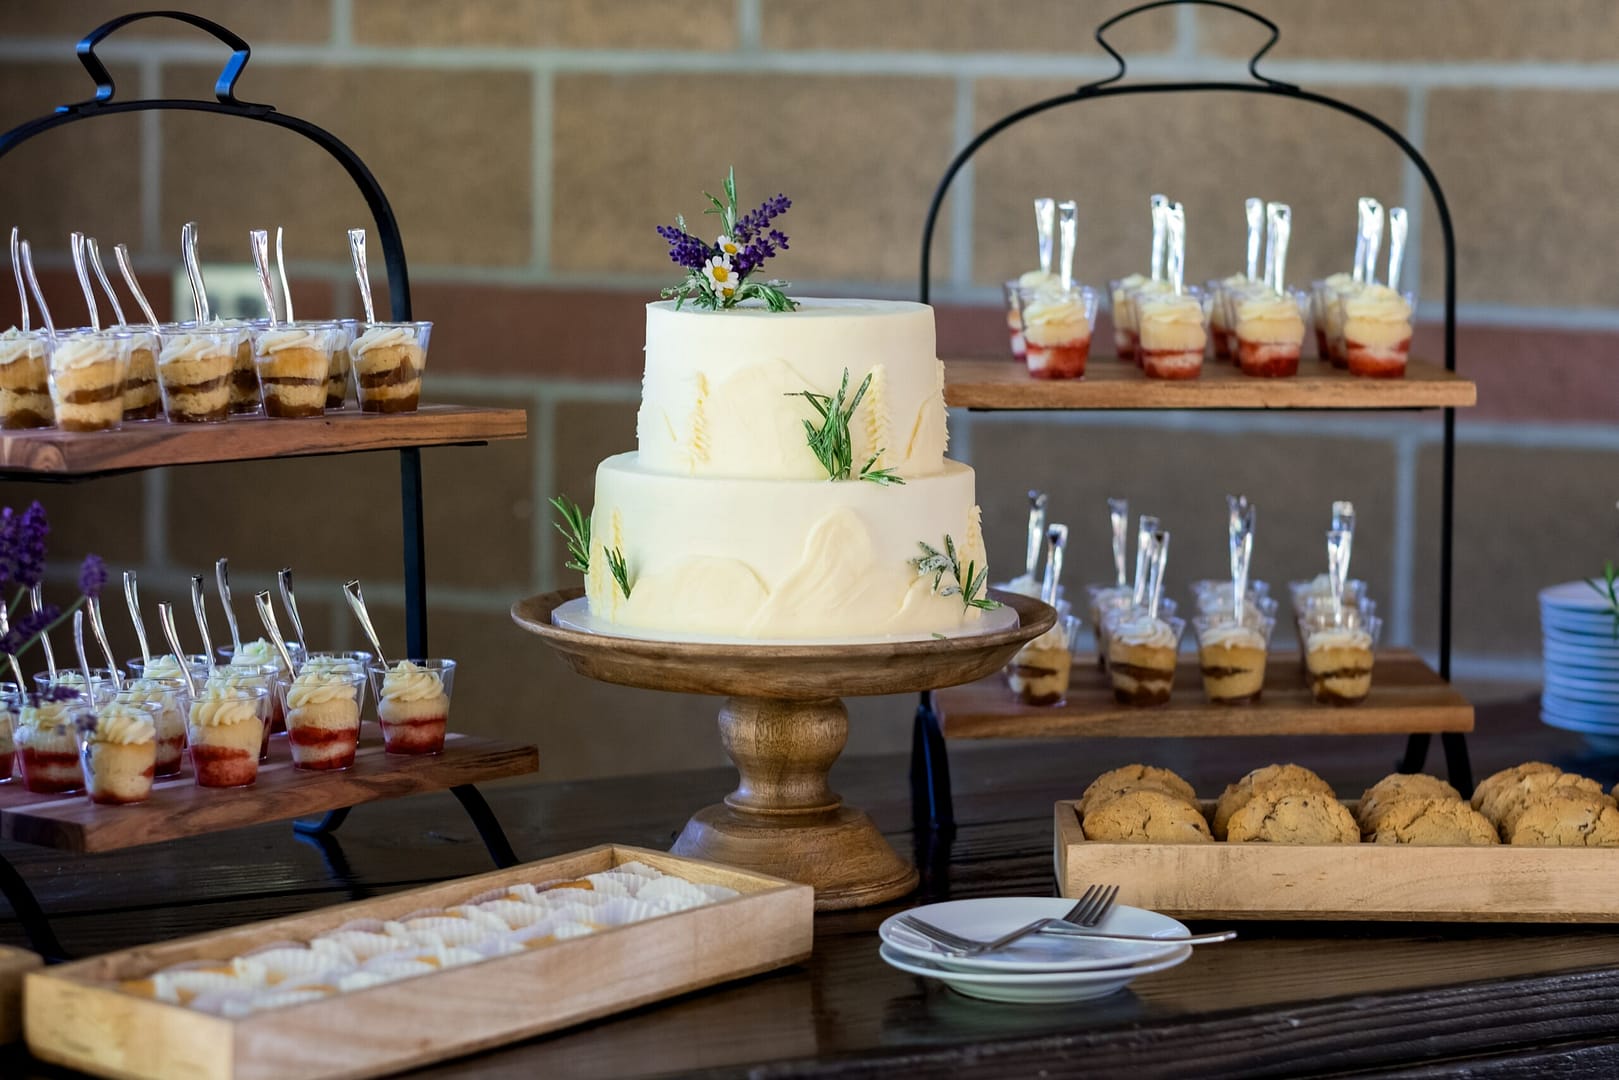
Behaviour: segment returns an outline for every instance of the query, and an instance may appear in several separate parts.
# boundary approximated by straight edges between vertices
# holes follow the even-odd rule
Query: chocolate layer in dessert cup
[[[1167,703],[1171,695],[1177,663],[1179,642],[1185,627],[1184,621],[1174,617],[1153,618],[1142,608],[1115,612],[1107,630],[1108,650],[1108,669],[1117,703],[1135,706],[1153,706]]]
[[[251,415],[261,412],[263,401],[255,359],[253,340],[254,334],[268,326],[268,319],[252,320],[223,320],[218,324],[236,331],[232,369],[229,387],[229,414],[234,415]]]
[[[352,390],[353,377],[351,348],[361,331],[361,324],[356,319],[342,319],[338,321],[340,329],[340,342],[333,352],[331,364],[328,370],[325,405],[328,411],[345,409]]]
[[[365,327],[351,347],[352,364],[361,411],[386,413],[413,412],[418,408],[422,375],[427,361],[428,345],[432,324],[428,322],[378,323]]]
[[[1382,378],[1399,378],[1404,376],[1413,329],[1414,294],[1397,292],[1385,286],[1374,284],[1341,299],[1341,317],[1345,363],[1351,374],[1363,377]]]
[[[1138,352],[1143,370],[1150,377],[1174,381],[1199,377],[1208,343],[1207,323],[1209,311],[1209,300],[1201,290],[1189,289],[1181,294],[1141,292],[1136,293],[1136,318],[1139,343]]]
[[[82,790],[83,782],[75,724],[81,716],[91,712],[89,704],[74,697],[60,698],[53,694],[32,694],[21,710],[14,736],[24,787],[29,791],[42,794],[64,794]]]
[[[1275,619],[1246,608],[1244,618],[1239,622],[1230,612],[1197,616],[1193,621],[1199,649],[1199,665],[1207,700],[1216,704],[1244,704],[1259,700],[1264,684],[1269,644],[1275,624]]]
[[[197,786],[223,788],[247,786],[256,781],[260,762],[259,751],[264,738],[269,697],[263,688],[252,686],[232,686],[213,684],[201,689],[197,698],[190,703],[187,726],[194,774]]]
[[[1381,620],[1374,616],[1367,617],[1346,608],[1338,619],[1323,619],[1305,627],[1303,644],[1305,664],[1312,693],[1318,703],[1340,706],[1357,704],[1368,696],[1372,683],[1375,647],[1381,630]]]
[[[127,358],[122,393],[123,419],[126,423],[159,419],[163,414],[161,394],[157,379],[157,357],[161,347],[160,336],[156,330],[131,328],[127,342]]]
[[[119,700],[154,706],[155,744],[155,776],[162,777],[176,775],[183,769],[186,741],[186,716],[189,703],[185,684],[177,679],[158,679],[136,678],[119,695]]]
[[[116,429],[122,422],[122,389],[127,362],[127,331],[109,331],[79,330],[59,334],[50,355],[50,385],[52,405],[58,428],[68,432],[90,432]]]
[[[49,383],[50,339],[43,331],[22,331],[12,328],[0,335],[0,430],[21,430],[50,427],[55,423]]]
[[[1018,294],[1027,367],[1032,377],[1051,379],[1082,378],[1085,372],[1099,296],[1089,287],[1075,286],[1065,291],[1057,284],[1041,287],[1020,287]]]
[[[428,755],[442,752],[456,666],[456,661],[445,659],[401,660],[389,668],[375,663],[370,666],[369,673],[387,753],[407,755]]]
[[[15,732],[20,719],[20,713],[23,706],[23,694],[17,683],[0,683],[0,784],[9,783],[14,777],[16,759]]]
[[[280,683],[280,687],[292,760],[296,768],[310,770],[342,770],[354,765],[361,720],[361,704],[367,677],[364,672],[345,666],[306,663],[292,681]]]
[[[242,330],[227,325],[186,323],[163,327],[160,331],[161,347],[158,357],[158,377],[165,414],[172,423],[224,422],[229,416],[234,371]]]
[[[1111,624],[1134,608],[1134,589],[1130,586],[1113,586],[1091,585],[1086,587],[1090,598],[1090,612],[1093,638],[1097,654],[1097,667],[1102,670],[1107,668],[1108,635]],[[1165,597],[1161,600],[1160,613],[1167,618],[1176,614],[1178,605],[1172,598]]]
[[[82,772],[86,790],[92,802],[103,805],[124,805],[142,802],[149,798],[156,769],[156,716],[159,706],[124,699],[120,697],[80,717],[78,727]]]
[[[1244,374],[1256,377],[1288,377],[1296,374],[1307,331],[1308,295],[1295,290],[1282,295],[1268,290],[1260,294],[1248,294],[1237,299],[1235,307],[1235,327],[1238,365]]]
[[[1070,681],[1075,649],[1081,638],[1081,624],[1078,618],[1071,615],[1060,619],[1044,634],[1023,646],[1004,669],[1011,693],[1020,703],[1037,706],[1056,706],[1064,703]]]
[[[257,329],[253,333],[254,364],[266,415],[273,418],[301,418],[323,415],[326,406],[327,385],[334,354],[342,345],[342,329],[336,322],[296,322]]]

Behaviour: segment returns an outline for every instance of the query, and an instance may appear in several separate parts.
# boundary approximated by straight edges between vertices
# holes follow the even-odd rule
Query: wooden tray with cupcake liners
[[[1304,680],[1297,652],[1272,652],[1267,662],[1265,686],[1259,700],[1247,705],[1211,704],[1205,699],[1196,655],[1181,655],[1170,701],[1160,706],[1138,707],[1116,703],[1108,675],[1099,668],[1093,655],[1076,656],[1065,704],[1038,707],[1017,701],[1000,673],[969,684],[936,691],[933,698],[944,737],[964,739],[1115,736],[1128,737],[1175,737],[1251,735],[1351,735],[1422,732],[1471,732],[1474,728],[1474,707],[1410,650],[1388,649],[1377,652],[1370,696],[1353,706],[1317,704]]]
[[[260,764],[257,782],[242,788],[197,787],[188,763],[177,776],[156,781],[147,802],[120,806],[96,805],[84,793],[48,794],[29,792],[20,781],[0,786],[0,836],[10,840],[82,853],[109,851],[346,808],[358,804],[534,773],[538,767],[537,747],[448,732],[442,754],[410,756],[385,754],[380,729],[371,721],[363,725],[354,765],[347,770],[319,771],[295,769],[285,737],[270,739],[270,761]]]
[[[1180,918],[1288,920],[1452,921],[1548,923],[1619,923],[1619,848],[1494,845],[1456,847],[1372,843],[1316,845],[1211,842],[1203,843],[1098,842],[1086,839],[1076,801],[1059,801],[1055,807],[1055,864],[1061,896],[1078,898],[1091,883],[1119,884],[1118,901]],[[1214,801],[1199,801],[1206,817],[1213,818]],[[1344,803],[1354,813],[1357,802]]]
[[[799,962],[810,956],[813,938],[813,892],[808,886],[641,848],[605,845],[572,854],[300,915],[112,953],[28,975],[26,988],[26,1036],[31,1052],[43,1060],[100,1076],[148,1080],[269,1080],[293,1076],[313,1080],[384,1075],[527,1038],[690,991]],[[742,895],[526,950],[304,1003],[228,1018],[126,992],[119,985],[177,964],[234,957],[268,944],[301,941],[360,919],[394,920],[425,908],[451,906],[514,884],[578,879],[634,860],[696,884],[722,885]]]

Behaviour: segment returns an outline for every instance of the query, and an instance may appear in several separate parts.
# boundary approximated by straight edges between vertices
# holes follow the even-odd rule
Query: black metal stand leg
[[[356,900],[373,896],[373,890],[358,882],[337,837],[330,832],[312,830],[296,831],[295,835],[298,840],[314,848],[320,852],[329,872],[334,879],[348,885],[351,897]]]
[[[408,656],[414,658],[429,657],[427,638],[426,579],[421,456],[418,448],[411,447],[400,450],[400,464],[403,536],[403,558]]]
[[[309,821],[293,820],[293,829],[296,834],[307,837],[318,837],[331,835],[344,823],[352,808],[346,807],[325,813],[320,819]]]
[[[931,693],[925,692],[921,697],[915,717],[910,774],[914,826],[918,829],[953,830],[955,825],[951,784],[946,746],[934,707]]]
[[[25,880],[10,861],[0,855],[0,892],[9,903],[32,948],[50,962],[58,962],[67,959],[67,955],[57,938],[40,904]]]
[[[1397,767],[1399,773],[1412,774],[1421,772],[1425,764],[1431,740],[1430,733],[1417,733],[1409,735],[1404,754]]]
[[[469,784],[452,787],[451,791],[461,803],[473,823],[497,867],[504,868],[516,865],[519,861],[497,818],[485,799],[475,786]]]
[[[1474,787],[1468,747],[1465,734],[1458,732],[1448,732],[1441,735],[1449,782],[1461,792],[1464,797],[1470,797]]]

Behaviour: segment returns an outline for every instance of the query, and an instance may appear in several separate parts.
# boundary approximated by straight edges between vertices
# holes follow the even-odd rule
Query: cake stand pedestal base
[[[719,724],[723,746],[740,773],[740,784],[724,803],[704,808],[691,818],[672,849],[675,853],[737,866],[814,886],[818,911],[870,906],[902,896],[918,886],[918,872],[899,856],[864,812],[845,806],[828,785],[828,772],[847,742],[848,712],[840,700],[790,701],[731,696],[721,710]]]

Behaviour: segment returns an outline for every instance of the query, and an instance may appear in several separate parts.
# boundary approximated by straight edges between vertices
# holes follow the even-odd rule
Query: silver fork
[[[1001,949],[1022,938],[1038,932],[1055,922],[1063,922],[1077,927],[1092,928],[1100,924],[1116,903],[1119,886],[1091,885],[1082,895],[1079,901],[1060,919],[1044,918],[1035,920],[992,941],[984,942],[962,937],[909,915],[901,916],[900,922],[957,956],[972,957]]]

